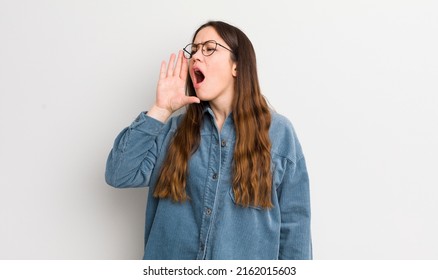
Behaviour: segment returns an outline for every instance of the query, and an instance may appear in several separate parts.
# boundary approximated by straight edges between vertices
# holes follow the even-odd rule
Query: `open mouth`
[[[198,84],[203,82],[205,78],[204,74],[198,69],[195,69],[194,72],[194,76],[196,80],[197,85]]]

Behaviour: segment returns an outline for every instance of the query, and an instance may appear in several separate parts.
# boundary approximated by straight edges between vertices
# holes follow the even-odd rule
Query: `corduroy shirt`
[[[105,177],[108,184],[118,188],[133,187],[149,187],[146,215],[144,259],[312,259],[309,180],[304,156],[291,122],[280,114],[272,112],[272,119],[269,133],[272,145],[271,150],[271,167],[273,176],[272,197],[273,208],[268,210],[255,207],[242,207],[235,203],[232,187],[232,169],[235,138],[235,128],[230,114],[219,133],[212,110],[208,107],[204,110],[204,118],[201,128],[201,138],[200,145],[189,160],[189,170],[186,181],[186,190],[190,199],[183,203],[173,202],[169,199],[158,199],[152,195],[171,140],[183,115],[171,117],[166,123],[161,123],[142,112],[131,125],[123,130],[117,137],[108,158]]]

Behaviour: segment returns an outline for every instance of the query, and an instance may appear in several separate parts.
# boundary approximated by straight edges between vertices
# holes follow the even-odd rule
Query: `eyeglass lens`
[[[189,44],[185,49],[185,54],[187,58],[191,58],[198,50],[198,49],[201,45],[202,54],[205,56],[209,56],[212,54],[213,54],[217,47],[217,43],[216,42],[211,40],[212,41],[207,41],[203,43],[197,44]]]

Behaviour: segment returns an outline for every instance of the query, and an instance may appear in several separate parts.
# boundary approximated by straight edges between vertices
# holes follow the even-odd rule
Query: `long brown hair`
[[[273,205],[271,199],[272,183],[269,129],[271,122],[271,116],[268,104],[261,93],[257,72],[255,51],[248,37],[240,29],[220,21],[210,21],[198,28],[193,37],[192,43],[198,32],[204,28],[210,26],[214,28],[221,38],[225,41],[232,51],[231,57],[233,61],[237,62],[237,75],[234,85],[234,96],[232,106],[232,115],[236,131],[236,139],[233,162],[233,190],[236,203],[244,207],[255,206],[270,209]],[[186,112],[170,144],[154,193],[154,197],[167,198],[181,202],[187,200],[186,187],[186,177],[188,173],[188,160],[198,147],[200,142],[200,130],[203,118],[203,113],[207,102],[188,105]],[[188,75],[186,88],[187,94],[191,96],[197,96],[190,77]]]

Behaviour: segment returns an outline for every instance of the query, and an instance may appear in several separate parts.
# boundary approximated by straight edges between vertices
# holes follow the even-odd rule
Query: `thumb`
[[[198,97],[194,96],[186,96],[185,100],[187,104],[198,103],[200,103],[200,99]]]

